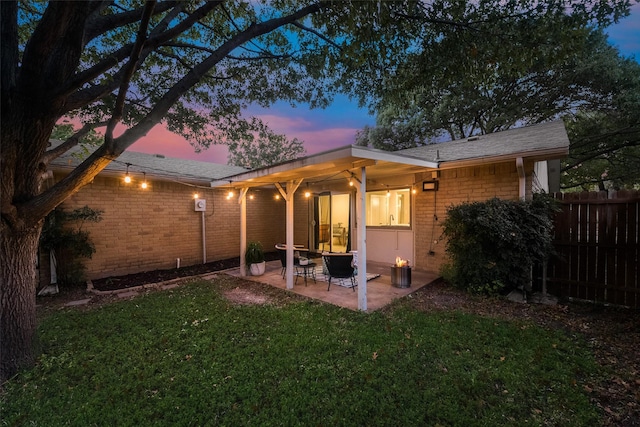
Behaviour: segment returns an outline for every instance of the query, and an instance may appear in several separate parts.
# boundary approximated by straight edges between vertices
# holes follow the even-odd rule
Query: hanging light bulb
[[[198,199],[199,198],[199,194],[198,193],[194,193],[193,197],[194,199]]]
[[[141,188],[143,189],[147,189],[148,185],[146,181],[146,174],[147,173],[143,172],[143,182],[141,184]]]
[[[126,173],[124,178],[124,182],[127,183],[131,183],[131,178],[129,174],[129,168],[130,164],[128,162],[126,165]]]
[[[231,187],[231,185],[232,181],[229,181],[229,190],[227,196],[227,200],[229,200],[234,197],[234,193]]]
[[[309,183],[307,183],[307,188],[304,194],[305,198],[309,198],[311,195],[311,193],[309,189]]]

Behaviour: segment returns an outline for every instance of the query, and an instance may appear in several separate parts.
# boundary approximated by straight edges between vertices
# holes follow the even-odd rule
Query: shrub
[[[83,258],[91,258],[95,251],[95,247],[90,239],[89,232],[81,229],[85,221],[100,222],[103,211],[90,209],[87,205],[67,213],[62,207],[55,208],[46,218],[40,240],[41,248],[45,250],[53,250],[57,261],[56,273],[60,285],[75,285],[83,283],[86,279]]]
[[[249,242],[246,251],[245,256],[245,260],[247,265],[260,263],[265,261],[265,257],[263,248],[261,242]]]
[[[443,225],[445,235],[447,239],[446,250],[449,256],[449,263],[442,269],[443,276],[454,285],[479,293],[492,294],[508,292],[516,288],[529,288],[531,279],[531,268],[535,262],[542,262],[550,255],[553,224],[551,216],[555,206],[553,200],[546,196],[537,195],[532,201],[508,201],[495,198],[484,202],[472,202],[450,207]]]

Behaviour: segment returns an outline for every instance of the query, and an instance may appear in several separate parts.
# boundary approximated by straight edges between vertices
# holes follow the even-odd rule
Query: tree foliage
[[[609,179],[617,185],[640,184],[637,163],[638,129],[637,120],[640,67],[637,62],[621,57],[617,49],[609,45],[601,28],[626,13],[628,2],[611,3],[613,15],[598,13],[586,14],[584,9],[573,10],[571,14],[558,3],[546,3],[528,7],[527,2],[507,2],[504,8],[493,9],[485,3],[468,2],[446,9],[449,20],[460,25],[433,25],[416,43],[413,49],[380,84],[370,83],[369,91],[377,94],[372,105],[378,112],[376,126],[363,129],[357,136],[356,143],[386,150],[403,149],[445,140],[461,139],[472,135],[489,133],[564,117],[572,123],[571,158],[564,168],[564,187],[603,183],[603,179]],[[423,22],[434,8],[445,8],[437,2],[414,19]],[[598,10],[598,3],[592,2],[584,6]]]
[[[284,135],[276,134],[263,123],[259,120],[254,118],[251,121],[247,132],[241,135],[239,133],[234,140],[226,142],[229,148],[228,160],[228,164],[244,167],[248,169],[254,169],[268,166],[294,159],[302,156],[306,151],[302,142],[295,138],[290,140]]]
[[[621,58],[612,52],[613,48],[609,47],[608,51],[592,61],[600,67],[599,72],[594,74],[598,80],[605,81],[611,86],[609,102],[587,108],[580,108],[576,113],[565,118],[571,143],[569,156],[563,163],[561,181],[562,188],[566,190],[576,189],[580,190],[634,188],[640,188],[640,113],[640,65],[633,60]]]

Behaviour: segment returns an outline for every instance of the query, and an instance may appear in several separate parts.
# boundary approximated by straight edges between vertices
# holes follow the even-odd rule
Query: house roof
[[[357,146],[348,146],[283,163],[234,175],[211,183],[213,187],[228,185],[232,182],[234,187],[254,187],[300,179],[323,180],[340,174],[347,176],[358,167],[367,166],[367,179],[379,180],[387,177],[422,172],[431,169],[443,169],[509,161],[521,158],[531,161],[549,160],[563,157],[568,154],[569,140],[562,120],[459,140],[445,142],[392,152]]]
[[[391,152],[351,145],[263,168],[251,170],[240,167],[126,151],[106,167],[102,174],[117,176],[126,172],[128,163],[131,175],[144,173],[150,178],[209,186],[258,187],[302,179],[312,178],[317,181],[339,176],[347,177],[361,167],[367,166],[367,178],[375,180],[438,169],[444,169],[508,161],[520,158],[531,161],[551,160],[568,155],[569,140],[562,120],[458,140]],[[59,169],[73,169],[83,160],[79,157],[82,147],[76,147],[52,162],[52,167]],[[61,144],[59,140],[51,144]]]
[[[563,122],[559,120],[557,121],[519,128],[452,141],[396,151],[396,154],[405,155],[439,162],[440,168],[451,167],[458,167],[463,163],[483,163],[499,161],[501,159],[510,159],[521,157],[531,160],[547,160],[564,156],[568,153],[569,141]]]
[[[125,173],[129,163],[129,172],[133,175],[140,175],[145,173],[148,178],[171,181],[177,181],[209,186],[212,181],[249,170],[241,167],[191,160],[168,157],[158,154],[148,154],[130,151],[126,151],[110,164],[100,173],[106,175],[121,175]],[[72,169],[79,165],[86,156],[79,156],[83,149],[76,146],[63,155],[56,159],[51,164],[54,169]],[[61,144],[61,141],[52,141],[52,145]]]

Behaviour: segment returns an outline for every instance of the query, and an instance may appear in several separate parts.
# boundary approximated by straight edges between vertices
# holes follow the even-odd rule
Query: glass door
[[[350,194],[339,194],[325,193],[316,197],[315,203],[314,222],[317,225],[314,234],[316,241],[315,249],[319,252],[327,251],[334,252],[347,252],[349,247],[350,211],[351,200],[350,199]]]

